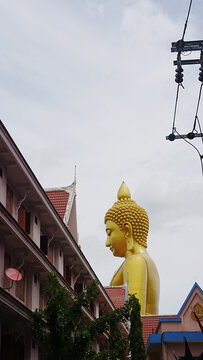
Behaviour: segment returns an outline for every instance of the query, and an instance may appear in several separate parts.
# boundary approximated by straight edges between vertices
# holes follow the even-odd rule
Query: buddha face
[[[119,228],[113,221],[108,220],[106,223],[106,232],[107,234],[106,247],[109,247],[111,251],[112,251],[114,256],[120,257],[124,257],[127,250],[125,234]]]

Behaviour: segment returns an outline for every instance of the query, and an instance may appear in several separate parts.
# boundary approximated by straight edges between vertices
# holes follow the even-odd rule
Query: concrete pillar
[[[93,349],[96,351],[97,354],[100,350],[99,342],[96,340],[94,340],[92,344]]]
[[[58,248],[58,271],[62,274],[60,275],[64,276],[64,265],[63,267],[64,261],[64,257],[63,250],[60,248]]]
[[[0,241],[0,286],[3,287],[4,279],[4,267],[5,251],[5,241],[1,236]]]
[[[74,288],[74,284],[75,284],[74,280],[75,278],[73,270],[71,268],[71,287]]]
[[[37,308],[39,308],[40,289],[40,285],[39,278],[38,274],[32,271],[28,271],[27,274],[27,285],[26,296],[26,304],[29,309],[33,311]]]
[[[24,356],[24,360],[38,360],[38,346],[36,342],[32,337],[30,332],[27,332],[25,336],[25,345]]]
[[[39,308],[40,291],[40,283],[38,274],[34,272],[33,275],[33,279],[32,296],[32,309],[33,311],[38,308]]]
[[[96,318],[99,318],[99,302],[100,301],[96,300],[94,302],[94,314]]]
[[[1,164],[0,163],[0,167],[2,170],[2,176],[0,176],[0,202],[4,205],[2,206],[6,207],[6,191],[7,181],[6,168]]]
[[[26,273],[26,279],[27,281],[26,286],[27,284],[26,289],[26,305],[31,311],[32,307],[32,284],[33,272],[31,270],[27,270]]]
[[[58,271],[58,263],[59,257],[58,259],[59,253],[59,249],[58,245],[57,245],[53,242],[50,243],[53,245],[53,264],[57,269]]]
[[[38,246],[39,248],[40,246],[40,221],[38,216],[34,213],[32,213],[31,216],[31,232],[32,236],[31,236],[33,240]]]
[[[2,324],[0,320],[0,322],[0,357],[1,355],[1,338]]]

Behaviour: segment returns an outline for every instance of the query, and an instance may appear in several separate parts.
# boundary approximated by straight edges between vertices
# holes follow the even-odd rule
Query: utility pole
[[[203,83],[203,40],[185,41],[182,39],[176,42],[172,42],[171,51],[172,52],[177,52],[177,59],[172,63],[176,66],[177,66],[175,71],[176,73],[175,78],[175,82],[183,87],[182,83],[183,81],[183,67],[181,66],[188,65],[200,64],[200,69],[199,78],[198,78],[201,83]],[[195,128],[196,122],[195,123],[192,131],[187,134],[182,134],[184,135],[179,134],[175,135],[174,131],[168,136],[166,136],[166,140],[173,141],[176,139],[184,139],[186,138],[190,140],[194,139],[196,137],[203,137],[203,133],[201,132],[197,132]],[[182,60],[181,55],[183,53],[188,51],[192,52],[197,51],[201,52],[199,58],[194,59]],[[198,108],[197,107],[196,116],[197,117]],[[199,108],[199,104],[198,102],[198,106]]]

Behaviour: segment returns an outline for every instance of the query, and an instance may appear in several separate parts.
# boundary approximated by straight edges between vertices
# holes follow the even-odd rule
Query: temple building
[[[70,186],[61,188],[44,190],[6,129],[2,122],[0,123],[0,260],[0,360],[39,360],[38,346],[32,337],[30,326],[32,312],[37,308],[43,309],[46,303],[46,299],[43,290],[49,272],[55,272],[61,285],[65,286],[73,296],[82,291],[92,280],[98,278],[78,245],[78,237],[76,215],[76,204],[75,181]],[[92,305],[90,309],[84,309],[83,314],[85,320],[93,320],[108,311],[116,309],[101,283],[99,282],[100,295]],[[97,343],[92,344],[97,351],[106,348],[108,332],[99,336]],[[13,271],[23,278],[19,281],[13,281]],[[123,325],[123,330],[127,335],[127,330]]]
[[[185,356],[185,338],[189,346],[192,356],[196,357],[203,353],[203,334],[192,309],[193,309],[201,322],[203,319],[203,292],[199,285],[195,283],[192,288],[176,316],[165,317],[161,316],[159,317],[155,331],[150,333],[147,340],[146,351],[147,359],[150,360],[157,358],[165,360],[166,359],[170,360],[174,359],[174,352],[178,358],[178,356]],[[147,323],[143,316],[143,331]]]
[[[171,315],[141,315],[142,327],[142,331],[146,352],[146,360],[175,360],[174,356],[174,352],[177,357],[185,356],[185,338],[189,346],[191,353],[194,357],[198,357],[202,353],[203,358],[203,334],[196,318],[192,310],[193,309],[197,315],[203,328],[203,292],[199,285],[195,283],[177,314]],[[106,290],[116,307],[123,306],[127,296],[127,286],[113,286],[111,287],[107,287]]]

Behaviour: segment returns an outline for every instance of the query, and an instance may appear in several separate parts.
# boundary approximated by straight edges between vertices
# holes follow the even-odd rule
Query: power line
[[[188,21],[190,14],[192,3],[193,0],[191,0],[189,6],[187,17],[185,22],[182,38],[182,42],[184,39],[185,34],[187,27]]]
[[[199,93],[197,105],[195,116],[194,124],[193,126],[193,130],[191,131],[195,131],[196,129],[196,124],[198,117],[199,106],[201,98],[202,90],[203,83],[201,83]]]
[[[177,130],[174,131],[178,134],[178,136],[181,138],[187,143],[193,147],[197,152],[199,156],[200,160],[202,173],[202,178],[203,176],[203,157],[196,146],[195,146],[190,142],[187,140],[181,135],[177,132]]]

